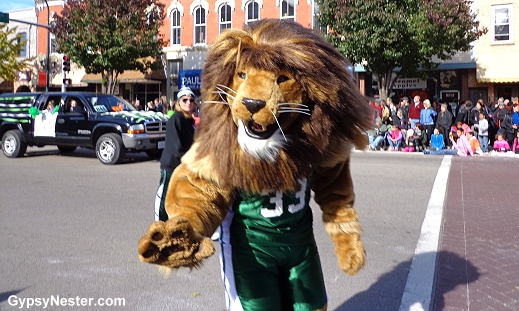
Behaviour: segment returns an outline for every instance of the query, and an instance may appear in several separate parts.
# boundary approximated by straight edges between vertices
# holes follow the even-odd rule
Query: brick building
[[[121,75],[116,93],[127,99],[139,98],[143,103],[160,96],[170,99],[181,84],[187,84],[197,91],[200,81],[199,77],[205,58],[207,46],[222,30],[229,28],[240,28],[245,24],[258,19],[269,18],[289,19],[294,20],[306,27],[319,30],[313,16],[317,9],[314,0],[212,0],[159,0],[165,5],[166,15],[161,31],[167,44],[163,49],[162,61],[163,69],[147,74],[129,71]],[[457,54],[451,60],[443,62],[437,70],[428,73],[429,79],[402,79],[398,81],[393,96],[394,100],[404,95],[411,96],[416,94],[433,99],[442,99],[452,102],[463,99],[494,101],[499,97],[511,98],[519,96],[519,63],[514,60],[519,53],[519,47],[515,42],[515,37],[519,30],[519,0],[506,1],[502,0],[473,0],[472,6],[481,25],[488,28],[489,32],[474,43],[471,51]],[[30,53],[35,53],[41,64],[47,54],[48,38],[50,38],[50,86],[52,90],[59,90],[62,79],[60,70],[62,56],[54,50],[53,37],[45,28],[34,27],[32,31],[37,31],[37,35],[31,35],[30,46]],[[63,9],[64,0],[47,0],[50,10],[48,11],[44,0],[35,0],[35,8],[14,12],[19,20],[26,14],[28,18],[36,19],[38,23],[45,24]],[[80,90],[100,90],[100,75],[87,75],[82,68],[72,64],[72,88]],[[378,94],[372,77],[366,73],[362,66],[355,66],[359,88],[367,97]],[[38,70],[33,70],[32,79],[14,82],[14,91],[21,86],[26,86],[32,90],[42,89],[41,80],[37,78]],[[4,82],[4,89],[10,86]]]
[[[313,1],[285,0],[266,1],[260,0],[241,0],[235,1],[219,0],[210,2],[203,0],[181,0],[171,2],[166,4],[166,18],[161,32],[165,35],[165,40],[170,43],[163,49],[167,75],[167,95],[169,99],[180,84],[188,85],[195,90],[199,89],[199,77],[206,54],[207,45],[222,31],[228,28],[240,28],[245,24],[264,18],[291,19],[309,28],[314,28],[313,14],[315,5]]]

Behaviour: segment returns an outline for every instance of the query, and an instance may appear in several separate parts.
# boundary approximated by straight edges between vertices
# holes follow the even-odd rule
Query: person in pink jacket
[[[509,151],[510,151],[510,147],[508,143],[504,138],[503,134],[502,133],[498,133],[497,136],[497,140],[494,142],[493,147],[494,151],[503,153]]]
[[[398,125],[393,125],[391,129],[389,130],[387,134],[387,138],[390,148],[389,150],[394,151],[398,151],[398,150],[401,145],[403,136],[401,131]]]
[[[453,145],[457,151],[457,155],[460,156],[469,156],[467,155],[473,156],[473,152],[469,141],[465,134],[463,129],[458,129],[457,133],[458,137],[457,141],[453,141],[451,137],[451,141]]]
[[[512,149],[512,150],[515,154],[519,154],[519,132],[518,130],[516,137],[513,142]]]

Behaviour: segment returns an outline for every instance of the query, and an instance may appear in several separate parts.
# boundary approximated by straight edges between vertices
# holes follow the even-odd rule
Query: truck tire
[[[58,145],[57,147],[61,154],[65,154],[70,153],[76,150],[77,147],[75,146],[70,146]]]
[[[5,156],[10,158],[14,158],[23,156],[27,149],[27,144],[23,137],[22,133],[17,130],[9,130],[3,135],[2,140],[2,150]]]
[[[124,156],[126,151],[123,144],[122,139],[118,134],[112,133],[108,133],[101,136],[98,140],[96,144],[96,156],[103,164],[112,165],[120,162]]]

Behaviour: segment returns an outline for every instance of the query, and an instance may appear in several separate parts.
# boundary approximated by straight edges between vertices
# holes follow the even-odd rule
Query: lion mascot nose
[[[264,107],[265,107],[266,103],[265,101],[248,98],[243,98],[242,101],[242,103],[246,106],[247,110],[253,114],[257,112]]]

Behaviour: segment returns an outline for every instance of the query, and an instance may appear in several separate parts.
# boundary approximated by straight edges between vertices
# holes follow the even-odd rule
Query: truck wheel
[[[99,160],[104,164],[108,164],[110,165],[114,164],[119,163],[125,154],[125,149],[123,144],[122,139],[119,135],[112,133],[108,133],[101,136],[98,140],[96,144],[96,155]]]
[[[5,156],[11,158],[22,157],[25,153],[27,148],[27,144],[24,139],[21,132],[17,130],[9,130],[3,135],[2,140],[2,150]]]
[[[76,147],[74,146],[68,146],[58,145],[57,147],[62,154],[70,153],[76,150]]]

